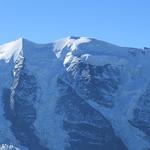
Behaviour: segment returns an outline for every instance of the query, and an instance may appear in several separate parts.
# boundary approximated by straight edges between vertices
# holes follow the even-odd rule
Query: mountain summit
[[[149,49],[141,49],[126,47],[122,47],[92,38],[71,36],[48,44],[37,44],[22,38],[5,44],[0,46],[0,122],[0,150],[91,150],[150,150],[150,67],[149,63],[150,57],[150,53]]]

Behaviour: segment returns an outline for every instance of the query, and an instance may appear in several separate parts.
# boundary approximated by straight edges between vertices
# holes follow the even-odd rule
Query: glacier
[[[150,150],[150,69],[149,65],[150,55],[150,50],[137,48],[119,46],[100,40],[94,38],[70,36],[47,44],[38,44],[23,38],[1,45],[0,46],[0,127],[0,150],[78,150]]]

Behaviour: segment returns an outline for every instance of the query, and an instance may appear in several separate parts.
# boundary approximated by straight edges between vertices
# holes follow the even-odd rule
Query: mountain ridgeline
[[[91,38],[81,37],[69,37],[47,44],[38,44],[21,38],[15,41],[4,44],[0,46],[0,122],[0,150],[150,150],[150,67],[149,63],[150,57],[150,50],[147,48],[142,49],[126,47],[122,47],[99,40]]]

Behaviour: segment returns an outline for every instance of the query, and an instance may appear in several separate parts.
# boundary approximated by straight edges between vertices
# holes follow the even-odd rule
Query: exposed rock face
[[[2,122],[0,126],[0,150],[20,150],[109,150],[148,150],[150,147],[150,97],[149,99],[150,91],[149,81],[150,69],[149,65],[150,53],[148,49],[144,50],[133,48],[125,48],[110,44],[99,40],[82,37],[71,37],[48,44],[36,44],[24,39],[20,39],[0,46],[0,97],[0,121]]]

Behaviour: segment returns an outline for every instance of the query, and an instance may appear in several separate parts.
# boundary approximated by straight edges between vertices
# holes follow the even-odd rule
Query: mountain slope
[[[0,125],[0,149],[4,149],[41,150],[122,150],[146,150],[150,149],[150,111],[149,106],[150,102],[149,95],[149,81],[150,69],[149,65],[150,53],[148,49],[144,50],[135,48],[121,47],[102,41],[95,39],[83,37],[68,37],[49,44],[37,44],[22,38],[17,40],[0,46],[0,101],[0,119],[2,123]]]

